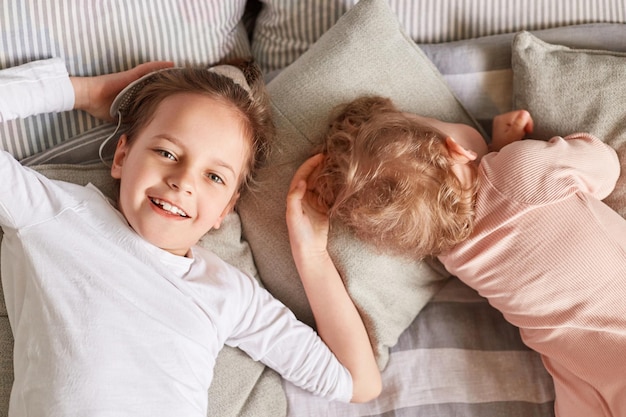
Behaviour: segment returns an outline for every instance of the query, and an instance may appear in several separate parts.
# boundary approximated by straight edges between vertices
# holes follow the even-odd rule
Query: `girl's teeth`
[[[172,213],[177,214],[181,216],[186,217],[186,213],[183,212],[183,211],[167,202],[162,201],[158,199],[154,199],[153,201],[158,205],[159,205],[165,210]]]

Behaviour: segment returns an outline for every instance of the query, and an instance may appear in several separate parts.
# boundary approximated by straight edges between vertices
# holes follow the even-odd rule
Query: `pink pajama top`
[[[479,292],[513,324],[517,326],[525,343],[542,355],[543,362],[554,379],[556,395],[555,410],[558,417],[626,416],[626,221],[602,202],[614,188],[620,169],[615,151],[590,134],[576,134],[564,138],[556,137],[547,142],[530,140],[516,142],[484,157],[479,168],[480,185],[476,205],[477,218],[476,227],[471,237],[440,258],[448,271]]]

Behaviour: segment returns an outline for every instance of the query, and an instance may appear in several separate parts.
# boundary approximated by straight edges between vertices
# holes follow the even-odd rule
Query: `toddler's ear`
[[[462,163],[467,163],[476,160],[477,156],[476,152],[465,148],[456,142],[452,137],[448,136],[445,140],[445,144],[449,152],[451,157],[457,162]]]

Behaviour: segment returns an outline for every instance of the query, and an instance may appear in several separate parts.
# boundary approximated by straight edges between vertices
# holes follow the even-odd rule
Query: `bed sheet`
[[[554,389],[551,377],[545,369],[538,354],[530,350],[522,343],[518,329],[510,324],[483,298],[456,278],[451,278],[443,288],[425,307],[391,350],[389,362],[383,373],[383,392],[377,400],[363,404],[347,404],[320,399],[288,383],[283,383],[287,397],[289,417],[412,417],[453,416],[476,417],[547,417],[554,416]]]

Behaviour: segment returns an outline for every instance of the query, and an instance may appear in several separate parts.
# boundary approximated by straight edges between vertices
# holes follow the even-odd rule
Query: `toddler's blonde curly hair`
[[[415,259],[437,255],[449,249],[468,236],[473,227],[475,186],[468,190],[463,188],[451,169],[452,163],[445,142],[444,134],[411,118],[396,108],[390,100],[382,97],[362,97],[347,104],[332,121],[323,141],[321,151],[325,156],[322,165],[313,181],[313,188],[319,195],[320,203],[327,208],[331,219],[340,221],[353,231],[359,238],[374,245],[382,251]]]

